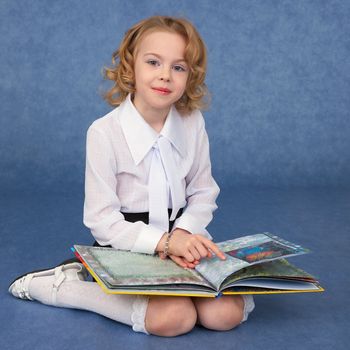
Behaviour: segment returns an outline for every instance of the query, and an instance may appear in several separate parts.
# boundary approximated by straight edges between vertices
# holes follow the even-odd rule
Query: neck
[[[170,110],[170,107],[167,108],[163,110],[155,109],[149,106],[143,105],[145,104],[140,103],[140,101],[135,98],[133,101],[134,106],[143,118],[153,129],[159,133],[162,129],[164,125],[165,121]]]

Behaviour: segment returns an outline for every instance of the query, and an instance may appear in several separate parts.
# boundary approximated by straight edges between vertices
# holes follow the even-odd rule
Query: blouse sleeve
[[[117,184],[117,164],[112,146],[107,136],[103,131],[96,128],[92,125],[87,132],[86,155],[85,190],[84,215],[84,224],[90,229],[92,234],[98,243],[102,245],[110,245],[115,248],[125,250],[144,253],[153,254],[158,243],[164,233],[165,232],[151,225],[147,225],[140,221],[133,223],[125,221],[123,214],[120,212],[121,204],[116,192]]]
[[[212,213],[217,209],[216,200],[220,191],[218,186],[212,176],[211,171],[211,167],[208,136],[205,127],[203,116],[200,114],[195,154],[193,163],[189,172],[186,178],[186,198],[187,204],[183,213],[180,218],[175,221],[174,228],[181,228],[193,233],[202,234],[211,238],[211,237],[205,229],[211,221],[213,217]]]

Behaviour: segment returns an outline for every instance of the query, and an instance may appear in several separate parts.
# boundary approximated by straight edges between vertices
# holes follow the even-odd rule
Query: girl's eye
[[[180,65],[176,65],[172,68],[176,71],[179,72],[185,72],[186,70],[186,68]]]
[[[147,61],[148,64],[154,66],[158,66],[159,64],[159,62],[157,60],[151,59]]]

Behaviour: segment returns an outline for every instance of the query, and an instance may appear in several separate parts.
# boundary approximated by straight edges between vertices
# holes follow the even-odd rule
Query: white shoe
[[[71,263],[56,267],[51,269],[36,271],[29,273],[19,277],[14,281],[11,284],[8,290],[12,295],[18,298],[26,300],[34,300],[29,293],[29,285],[32,279],[36,277],[55,276],[55,280],[52,287],[52,293],[51,297],[53,305],[57,304],[56,303],[56,296],[60,286],[64,281],[81,280],[86,280],[88,273],[85,267],[80,263]],[[70,271],[70,274],[64,272],[69,270],[77,270],[75,271]]]

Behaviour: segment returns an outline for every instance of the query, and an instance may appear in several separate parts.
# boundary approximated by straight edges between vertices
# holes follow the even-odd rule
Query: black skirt
[[[145,212],[143,213],[121,213],[123,214],[126,221],[134,223],[134,222],[141,221],[145,223],[145,224],[149,224],[149,212]],[[170,232],[172,228],[176,219],[180,217],[182,215],[183,209],[181,208],[178,212],[174,221],[169,221],[169,230]],[[105,246],[101,246],[98,242],[95,241],[93,245],[93,246],[102,247],[112,247],[109,245]],[[170,219],[171,212],[171,209],[168,209],[168,214]]]

